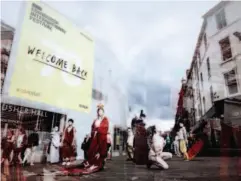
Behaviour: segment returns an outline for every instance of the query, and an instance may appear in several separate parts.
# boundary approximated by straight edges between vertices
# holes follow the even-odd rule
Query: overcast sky
[[[153,111],[150,115],[160,116],[161,119],[173,119],[174,117],[177,99],[177,94],[180,88],[181,78],[185,76],[186,69],[189,68],[202,21],[202,15],[215,5],[218,1],[201,1],[191,2],[186,1],[166,2],[162,1],[156,2],[142,2],[134,1],[130,2],[126,1],[118,2],[88,2],[74,1],[70,2],[66,1],[47,1],[47,3],[69,18],[77,25],[89,31],[95,38],[100,40],[105,47],[115,56],[116,56],[125,70],[125,78],[127,77],[131,86],[128,87],[130,91],[130,95],[136,96],[140,96],[144,101],[146,106]],[[7,23],[15,27],[18,19],[18,15],[20,8],[20,2],[8,1],[2,1],[1,18]],[[135,98],[131,100],[135,103]],[[154,111],[153,106],[157,108]],[[102,54],[103,58],[106,56]],[[146,99],[144,95],[147,95]]]

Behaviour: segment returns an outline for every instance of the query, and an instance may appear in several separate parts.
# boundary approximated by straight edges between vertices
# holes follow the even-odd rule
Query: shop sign
[[[26,114],[34,116],[47,117],[47,112],[45,111],[34,109],[33,108],[29,108],[21,106],[14,105],[8,104],[3,104],[2,102],[1,107],[2,114],[4,112],[10,112],[20,114]]]

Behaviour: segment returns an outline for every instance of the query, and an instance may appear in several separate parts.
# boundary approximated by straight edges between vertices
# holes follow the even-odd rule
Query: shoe
[[[66,162],[63,162],[62,165],[65,166],[66,164]]]
[[[66,165],[69,166],[70,164],[70,162],[67,162]]]
[[[34,166],[34,163],[31,163],[30,166]]]

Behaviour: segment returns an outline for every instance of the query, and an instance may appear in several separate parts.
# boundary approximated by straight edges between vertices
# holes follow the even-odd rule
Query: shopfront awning
[[[206,113],[206,114],[201,117],[201,120],[204,119],[212,118],[215,114],[215,106],[213,105]]]

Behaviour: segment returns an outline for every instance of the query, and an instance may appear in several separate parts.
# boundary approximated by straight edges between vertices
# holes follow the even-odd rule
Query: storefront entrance
[[[7,130],[10,129],[14,131],[16,134],[16,130],[20,127],[22,127],[26,132],[27,137],[29,135],[33,132],[35,128],[38,128],[38,132],[39,136],[40,144],[37,149],[40,154],[39,153],[39,158],[37,158],[37,162],[42,160],[41,159],[42,155],[44,155],[51,137],[50,133],[53,129],[54,126],[58,126],[61,133],[63,131],[66,119],[66,116],[58,113],[54,113],[52,112],[35,109],[32,108],[8,104],[1,103],[1,133],[2,138],[6,136]]]

